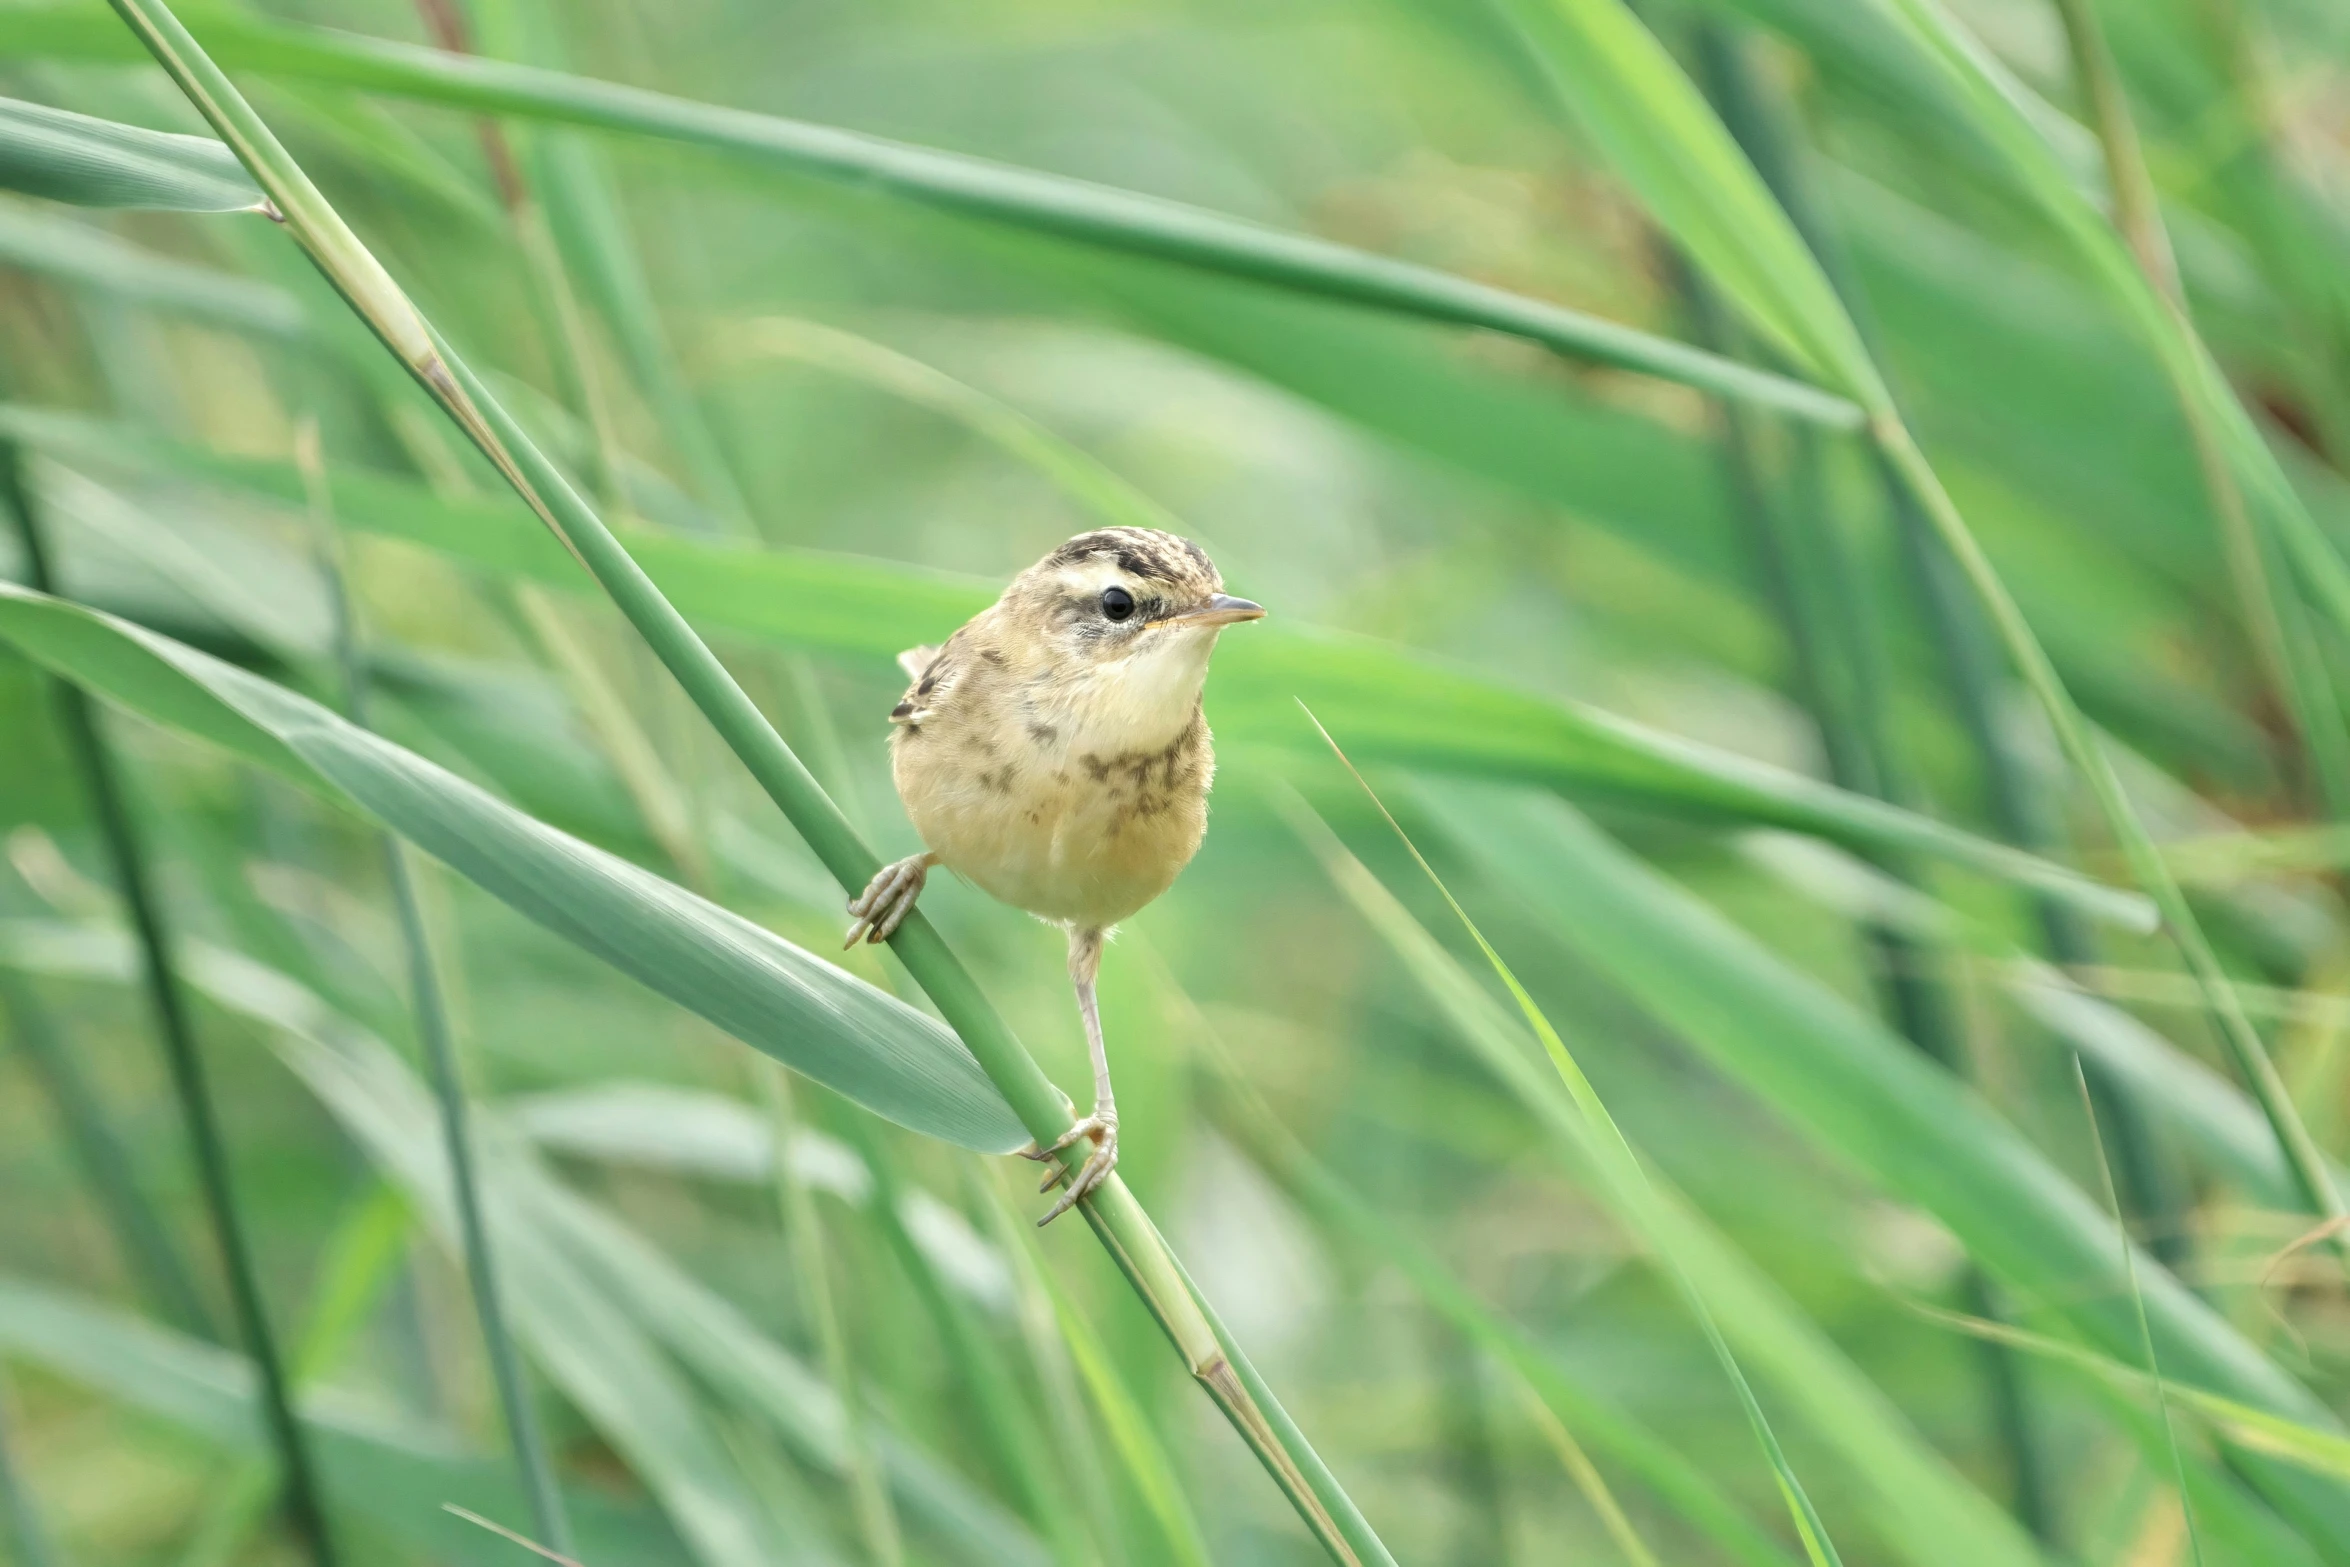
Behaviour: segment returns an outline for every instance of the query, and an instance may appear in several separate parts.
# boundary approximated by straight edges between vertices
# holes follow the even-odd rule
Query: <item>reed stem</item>
[[[1981,614],[1910,490],[1880,455],[1877,473],[1931,641],[1939,657],[1952,706],[1981,769],[1989,815],[2005,840],[2044,853],[2063,848],[2063,830],[2041,803],[2044,792],[2012,740],[2000,712],[2001,674]],[[1786,111],[1771,99],[1731,35],[1710,27],[1698,35],[1718,110],[1807,244],[1875,354],[1875,330],[1840,242],[1812,191],[1799,145],[1785,127]],[[2185,1260],[2184,1196],[2176,1175],[2165,1164],[2128,1089],[2100,1066],[2088,1069],[2125,1206],[2159,1261],[2176,1270]],[[2097,950],[2087,926],[2059,901],[2034,894],[2030,901],[2045,952],[2061,968],[2082,976],[2097,964]]]
[[[415,1023],[437,1104],[459,1222],[466,1273],[509,1441],[528,1501],[535,1538],[562,1557],[574,1555],[573,1534],[521,1358],[510,1331],[479,1186],[467,1100],[446,993],[437,968],[407,846],[387,833],[381,840],[385,870],[406,961]],[[354,724],[369,728],[371,704],[364,645],[341,564],[315,424],[304,423],[297,438],[300,465],[309,488],[321,578],[326,589],[345,712]]]
[[[1792,652],[1796,695],[1819,733],[1831,778],[1842,788],[1906,805],[1912,802],[1880,720],[1874,682],[1864,674],[1882,662],[1872,631],[1874,607],[1846,555],[1832,515],[1819,505],[1789,508],[1813,519],[1807,530],[1790,521],[1771,492],[1752,417],[1734,403],[1717,401],[1725,474]],[[1916,1049],[1954,1075],[1966,1075],[1964,1051],[1937,957],[1882,922],[1868,921],[1860,932],[1872,953],[1881,1009]],[[2045,1451],[2026,1402],[2019,1353],[1987,1340],[1979,1347],[1990,1425],[2007,1464],[2014,1513],[2035,1538],[2054,1541],[2057,1522],[2045,1477]],[[1701,341],[1716,352],[1732,352],[1733,327],[1705,284],[1684,266],[1676,268]],[[2002,1321],[1988,1277],[1970,1261],[1959,1287],[1969,1313]],[[1727,55],[1717,30],[1706,27],[1695,41],[1717,103],[1734,95],[1721,90]],[[1882,851],[1871,857],[1886,874],[1913,887],[1919,881],[1914,865]],[[1841,621],[1823,612],[1809,579],[1817,571],[1836,585],[1831,596],[1846,612]],[[1851,695],[1835,677],[1841,668],[1857,677]],[[1736,133],[1737,118],[1726,112],[1725,121]]]
[[[2350,808],[2350,739],[2321,664],[2308,655],[2305,607],[2288,575],[2281,583],[2270,572],[2268,543],[2257,528],[2208,409],[2189,384],[2174,374],[2173,385],[2219,534],[2230,578],[2261,674],[2283,700],[2328,813],[2340,819]],[[2183,333],[2194,333],[2171,242],[2119,74],[2094,7],[2085,0],[2054,0],[2067,37],[2076,79],[2090,110],[2111,193],[2111,220],[2144,277]]]
[[[112,0],[113,7],[270,195],[292,235],[381,339],[592,575],[846,892],[864,887],[881,862],[724,666],[564,477],[431,328],[162,0]],[[1331,1556],[1342,1563],[1392,1563],[1392,1557],[1211,1313],[1124,1182],[1114,1174],[1078,1206],[1192,1370]],[[1040,1147],[1053,1141],[1075,1121],[1069,1099],[1051,1083],[928,919],[917,910],[895,933],[890,944]],[[1061,1156],[1073,1175],[1087,1152],[1081,1139]]]
[[[65,687],[59,712],[134,934],[141,977],[195,1161],[203,1201],[229,1288],[237,1330],[258,1377],[265,1424],[279,1463],[288,1516],[315,1567],[334,1567],[336,1554],[307,1442],[297,1418],[236,1202],[226,1147],[187,1001],[173,962],[145,851],[114,756],[91,703],[76,687]],[[55,573],[17,447],[0,441],[0,504],[11,511],[27,561],[29,585],[44,593],[56,592]]]

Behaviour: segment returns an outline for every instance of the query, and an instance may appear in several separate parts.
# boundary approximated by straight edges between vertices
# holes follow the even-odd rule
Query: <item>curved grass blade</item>
[[[1684,250],[1773,342],[1819,378],[1873,412],[1887,396],[1863,341],[1802,240],[1695,87],[1622,0],[1504,0],[1504,8],[1557,88],[1560,102],[1617,166]]]
[[[1861,1481],[1881,1533],[1919,1567],[1974,1567],[1983,1561],[2033,1562],[2036,1548],[2005,1513],[1950,1468],[1889,1401],[1765,1274],[1683,1199],[1670,1197],[1649,1216],[1670,1226],[1681,1265],[1699,1277],[1746,1358],[1765,1369],[1780,1394],[1805,1408],[1814,1435],[1831,1445]],[[1583,1148],[1588,1128],[1558,1078],[1537,1056],[1538,1044],[1322,825],[1319,818],[1301,813],[1297,820],[1327,851],[1324,862],[1337,884],[1407,965],[1477,1059],[1547,1131],[1577,1177],[1603,1198],[1614,1190],[1595,1176]]]
[[[2174,1402],[2244,1447],[2282,1458],[2314,1473],[2350,1481],[2350,1437],[2171,1380],[2113,1358],[2094,1349],[2007,1324],[1966,1317],[1912,1301],[1912,1309],[1944,1327],[2006,1344],[2081,1371],[2154,1402]]]
[[[1512,997],[1568,1092],[1589,1134],[1582,1142],[1583,1152],[1606,1187],[1610,1201],[1645,1239],[1656,1244],[1658,1259],[1724,1373],[1781,1492],[1808,1558],[1818,1567],[1834,1567],[1841,1560],[1824,1523],[1788,1459],[1735,1354],[1721,1330],[1713,1308],[1672,1242],[1678,1231],[1666,1217],[1664,1205],[1641,1160],[1561,1038],[1513,972],[1334,740],[1317,720],[1314,724],[1458,920]]]
[[[1010,1259],[1023,1293],[1036,1292],[1052,1316],[1047,1331],[1056,1332],[1130,1481],[1160,1531],[1165,1557],[1175,1567],[1212,1567],[1213,1558],[1173,1460],[1120,1371],[1110,1349],[1076,1303],[1045,1266],[1035,1227],[1022,1221],[995,1186],[975,1180],[971,1183],[988,1207],[989,1232]]]
[[[1243,1143],[1286,1188],[1329,1229],[1347,1234],[1395,1268],[1440,1315],[1512,1374],[1553,1419],[1621,1462],[1693,1527],[1708,1535],[1730,1557],[1751,1567],[1789,1567],[1792,1558],[1719,1490],[1710,1476],[1670,1444],[1569,1378],[1530,1334],[1481,1303],[1435,1255],[1403,1233],[1286,1133],[1264,1108],[1237,1091],[1237,1081],[1225,1073],[1222,1084],[1234,1109],[1234,1128]]]
[[[70,678],[151,719],[213,741],[310,789],[350,803],[532,918],[749,1043],[901,1125],[982,1151],[1003,1152],[1022,1145],[1026,1135],[967,1051],[933,1020],[732,913],[510,809],[474,786],[286,690],[153,633],[0,583],[0,635]]]
[[[137,937],[141,978],[188,1142],[219,1266],[226,1276],[236,1333],[255,1366],[291,1522],[315,1567],[335,1567],[337,1552],[315,1469],[297,1417],[236,1196],[222,1124],[142,841],[116,757],[84,692],[70,686],[62,692],[61,717],[100,837],[106,846],[124,910]],[[0,440],[0,508],[10,512],[32,581],[45,588],[54,579],[45,534],[24,478],[22,454],[14,444]],[[24,593],[10,584],[0,584],[0,591]]]
[[[1531,695],[1370,637],[1269,623],[1263,633],[1220,650],[1213,696],[1213,719],[1225,740],[1294,749],[1318,744],[1296,714],[1300,697],[1347,731],[1351,750],[1368,759],[1473,775],[1513,777],[1707,817],[1779,825],[1855,846],[1930,856],[2055,897],[2082,913],[2134,931],[2151,928],[2152,907],[2139,895],[1917,814],[1575,703]],[[934,639],[990,602],[987,586],[902,566],[805,550],[749,550],[660,534],[631,532],[629,550],[671,602],[702,624],[831,655],[885,661],[903,646]],[[328,481],[338,522],[423,545],[488,570],[587,592],[562,548],[509,507],[442,499],[413,484],[338,467]],[[246,488],[289,503],[300,498],[300,477],[282,464],[216,456],[73,415],[0,404],[0,432],[89,464],[130,462],[153,471]],[[1056,463],[1073,469],[1091,460],[1065,450]],[[1123,484],[1096,466],[1085,483]],[[1023,441],[1053,439],[1031,424]]]
[[[2024,1298],[2057,1314],[2091,1342],[2126,1348],[2136,1338],[2112,1222],[1977,1097],[1814,981],[1788,968],[1708,906],[1648,868],[1559,802],[1452,783],[1427,782],[1416,793],[1443,830],[1489,877],[1537,911],[1553,934],[1727,1072],[1855,1169],[1935,1214],[1983,1265]],[[2334,1419],[2314,1397],[2160,1267],[2137,1268],[2162,1361],[2175,1378],[2322,1427]],[[2350,1490],[2320,1488],[2247,1459],[2247,1474],[2296,1525],[2322,1539],[2350,1540]]]
[[[906,1192],[895,1160],[869,1123],[847,1120],[850,1135],[874,1183],[873,1216],[899,1266],[913,1286],[962,1387],[966,1406],[973,1410],[1001,1475],[1021,1498],[1031,1521],[1045,1540],[1048,1558],[1069,1567],[1077,1567],[1098,1555],[1098,1548],[1086,1540],[1074,1509],[1063,1507],[1057,1495],[1050,1450],[1030,1439],[1029,1432],[1042,1428],[1018,1386],[1000,1345],[986,1333],[970,1300],[950,1288],[928,1252],[917,1242],[906,1220]]]
[[[260,189],[230,151],[214,138],[158,132],[14,99],[0,97],[0,188],[80,206],[202,212],[260,212],[267,209]]]
[[[765,1064],[757,1077],[769,1110],[768,1165],[791,1255],[795,1288],[803,1320],[812,1327],[821,1363],[842,1414],[843,1444],[854,1515],[870,1567],[903,1567],[904,1552],[899,1523],[874,1451],[850,1344],[841,1318],[823,1223],[808,1180],[794,1156],[799,1138],[794,1115],[794,1098],[789,1075]]]
[[[701,146],[800,176],[846,183],[939,209],[1085,244],[1431,320],[1509,333],[1575,357],[1692,385],[1835,428],[1857,427],[1861,413],[1848,399],[1573,310],[1445,273],[1155,197],[828,127],[707,105],[551,71],[221,13],[193,13],[223,61],[302,80]],[[2,46],[23,53],[121,58],[121,42],[88,26],[86,13],[29,7],[14,13]]]
[[[535,1535],[560,1554],[574,1551],[574,1538],[525,1371],[512,1339],[477,1180],[465,1089],[456,1054],[455,1031],[405,844],[388,833],[381,840],[385,871],[407,964],[412,1015],[438,1105],[467,1279],[513,1457],[528,1495]],[[321,573],[328,597],[345,709],[353,724],[368,728],[371,703],[366,658],[342,567],[340,534],[335,531],[326,492],[315,422],[303,424],[296,438],[312,500]]]
[[[1844,306],[1785,215],[1699,95],[1619,0],[1540,0],[1579,20],[1581,34],[1537,27],[1527,34],[1548,69],[1576,87],[1578,110],[1605,113],[1606,145],[1667,226],[1719,245],[1712,220],[1728,225],[1733,254],[1719,258],[1736,293],[1751,254],[1768,273],[1772,304],[1803,330],[1802,347],[1845,370],[1848,352],[1860,355],[1838,384],[1868,408],[1867,432],[1888,471],[1915,500],[1972,588],[2023,682],[2032,693],[2205,994],[2228,1050],[2267,1114],[2313,1213],[2330,1219],[2344,1212],[2323,1173],[2323,1161],[2212,947],[2064,680],[1879,377]],[[2153,291],[2119,242],[2054,169],[2036,130],[2020,116],[2003,74],[1934,0],[1892,0],[1917,37],[2019,158],[2039,157],[2033,172],[2061,223],[2093,229],[2091,260],[2118,265],[2121,279],[2108,281],[2135,300]],[[2259,449],[2247,477],[2276,492],[2312,533],[2316,529],[2232,393],[2207,387],[2220,373],[2192,335],[2173,332],[2158,340],[2187,384],[2203,388],[2232,447]],[[2307,566],[2332,573],[2318,590],[2339,593],[2342,611],[2350,615],[2350,566],[2320,537]],[[1622,93],[1594,80],[1596,57],[1641,58],[1638,92]],[[1693,244],[1693,252],[1711,268],[1718,260]]]
[[[2154,1340],[2136,1267],[2136,1249],[2123,1228],[2121,1252],[2124,1272],[2137,1321],[2138,1340],[2154,1390],[2158,1424],[2183,1511],[2193,1567],[2204,1567],[2203,1546],[2167,1386]],[[2104,1187],[2107,1206],[2120,1229],[2124,1219],[2082,1059],[2076,1054],[2072,1061],[2075,1080],[2090,1133],[2090,1141]]]

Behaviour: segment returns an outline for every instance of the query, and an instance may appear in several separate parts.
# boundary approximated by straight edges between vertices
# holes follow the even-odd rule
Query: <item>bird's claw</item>
[[[1093,1114],[1076,1122],[1052,1144],[1040,1148],[1034,1143],[1018,1151],[1021,1157],[1041,1162],[1052,1162],[1060,1152],[1085,1137],[1094,1142],[1093,1151],[1073,1175],[1066,1164],[1054,1162],[1037,1190],[1047,1192],[1066,1180],[1069,1184],[1051,1208],[1036,1222],[1041,1229],[1099,1187],[1116,1166],[1118,1151],[1118,1120],[1114,1110],[1098,1109]]]
[[[912,856],[883,867],[846,909],[855,919],[847,934],[843,950],[851,949],[862,940],[878,943],[887,940],[913,910],[926,881],[931,858],[925,854]]]

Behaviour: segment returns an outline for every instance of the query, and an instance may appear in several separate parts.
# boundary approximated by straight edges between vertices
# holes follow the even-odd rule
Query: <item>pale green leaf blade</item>
[[[1028,1140],[998,1094],[956,1038],[936,1021],[720,907],[521,814],[474,786],[286,690],[166,638],[89,610],[0,584],[0,634],[68,678],[151,719],[200,735],[363,810],[523,913],[742,1039],[904,1126],[984,1151],[1007,1152]]]
[[[1654,804],[1677,812],[1784,826],[1854,845],[1925,854],[2061,898],[2096,918],[2140,931],[2151,924],[2151,906],[2140,896],[1939,821],[1574,702],[1544,698],[1384,641],[1285,623],[1277,617],[1223,642],[1208,689],[1208,715],[1222,741],[1317,751],[1321,743],[1296,707],[1301,699],[1332,724],[1358,757],[1466,774],[1509,777]],[[635,530],[626,539],[636,559],[682,612],[701,625],[886,667],[900,648],[939,641],[991,599],[987,584],[887,563],[800,549],[759,550]],[[336,518],[356,528],[425,545],[477,566],[585,594],[593,586],[545,530],[512,505],[444,500],[413,484],[344,467],[331,477]],[[0,430],[85,463],[125,462],[296,501],[300,480],[285,465],[218,457],[70,415],[0,404]]]
[[[19,100],[0,98],[0,188],[80,206],[203,212],[260,211],[263,194],[226,147],[214,138],[157,132]]]
[[[1887,396],[1869,354],[1828,279],[1745,155],[1677,64],[1622,0],[1506,0],[1506,8],[1573,117],[1709,279],[1738,301],[1751,320],[1799,363],[1867,408],[1881,408]]]

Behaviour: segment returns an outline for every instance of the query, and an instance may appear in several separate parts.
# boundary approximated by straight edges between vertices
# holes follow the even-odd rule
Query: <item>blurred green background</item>
[[[1660,1258],[1695,1277],[1844,1562],[2334,1562],[2350,1559],[2343,1276],[2170,942],[1872,831],[1785,774],[1876,796],[2111,881],[2129,870],[1941,550],[1851,435],[1489,330],[1408,318],[645,138],[372,94],[304,64],[310,26],[466,50],[700,101],[950,149],[1311,234],[1808,376],[1656,222],[1640,165],[1528,39],[1521,8],[1382,3],[332,1],[186,13],[277,133],[434,324],[617,525],[870,842],[894,858],[917,846],[888,783],[895,647],[940,639],[1012,574],[1074,532],[1138,516],[1198,538],[1272,620],[1225,637],[1206,710],[1223,739],[1207,847],[1169,896],[1132,921],[1103,970],[1125,1176],[1394,1557],[1407,1563],[1802,1562],[1804,1553],[1733,1389]],[[1321,1554],[1077,1219],[1030,1237],[1032,1169],[917,1137],[803,1081],[780,1203],[774,1080],[741,1043],[421,855],[411,860],[480,1131],[498,1267],[587,1566],[832,1562],[1303,1563]],[[0,199],[0,443],[67,597],[340,705],[325,529],[362,630],[373,725],[551,826],[633,860],[822,955],[845,924],[832,880],[593,588],[266,219]],[[2319,1147],[2347,1153],[2349,642],[2256,496],[2282,679],[2234,562],[2196,428],[2111,277],[2083,258],[1907,14],[1932,7],[1764,0],[1644,5],[1641,16],[1755,157],[1875,338],[1879,364],[2217,946]],[[522,1549],[441,1511],[450,1501],[528,1533],[448,1202],[381,837],[356,814],[185,730],[99,707],[193,1015],[275,1339],[301,1390],[341,1557],[353,1562],[506,1562]],[[52,674],[0,647],[0,1411],[23,1567],[309,1558],[274,1506],[270,1450],[102,830]],[[2350,547],[2350,12],[2321,0],[2133,0],[2100,8],[2196,326],[2329,547]],[[0,7],[0,92],[162,131],[204,125],[109,12],[79,5]],[[1060,937],[949,878],[923,904],[1057,1082],[1083,1095]],[[1410,854],[1296,703],[1363,766],[1595,1086],[1661,1186],[1687,1199],[1670,1236],[1610,1194],[1534,1031]],[[1965,0],[1954,19],[2024,98],[2049,165],[2101,204],[2106,184],[2074,48],[2053,4]],[[1624,763],[1604,715],[1705,747],[1692,760]],[[831,961],[911,999],[904,970],[873,948]],[[2263,1447],[2242,1403],[2294,1420]]]

